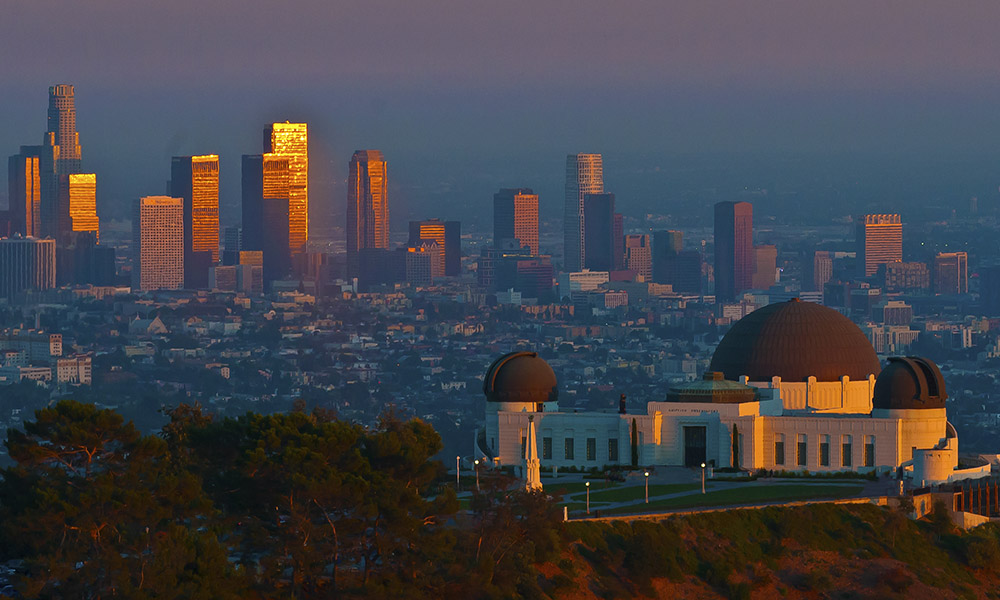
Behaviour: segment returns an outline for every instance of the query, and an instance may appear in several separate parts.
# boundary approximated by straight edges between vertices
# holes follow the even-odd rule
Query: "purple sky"
[[[171,154],[219,152],[223,157],[223,204],[232,208],[238,200],[239,154],[260,152],[260,129],[269,120],[308,120],[312,129],[314,205],[338,210],[347,161],[355,148],[380,148],[386,153],[397,189],[395,208],[438,209],[445,217],[463,195],[487,198],[501,184],[539,187],[555,207],[566,152],[603,151],[609,164],[609,181],[629,190],[627,164],[641,154],[653,169],[657,156],[703,152],[842,152],[942,154],[965,151],[996,153],[1000,119],[993,114],[1000,97],[1000,5],[994,1],[934,2],[814,1],[495,1],[467,0],[332,2],[328,0],[268,2],[225,0],[177,2],[12,0],[0,4],[0,153],[10,155],[22,144],[38,144],[45,125],[46,86],[58,82],[76,83],[85,167],[99,172],[99,200],[108,207],[163,190]]]

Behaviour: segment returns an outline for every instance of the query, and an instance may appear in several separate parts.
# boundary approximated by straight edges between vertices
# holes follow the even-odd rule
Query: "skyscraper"
[[[10,157],[8,163],[8,200],[13,232],[28,236],[41,237],[41,188],[43,176],[40,170],[40,154],[32,152],[32,147],[22,146],[19,154]]]
[[[170,195],[184,200],[184,223],[185,287],[191,289],[208,287],[208,268],[219,261],[219,159],[217,155],[172,157],[171,165]]]
[[[351,159],[348,186],[346,234],[347,248],[347,268],[349,277],[357,277],[359,272],[359,251],[367,249],[389,249],[389,213],[387,193],[387,164],[379,150],[360,150],[355,152]]]
[[[576,154],[567,156],[564,216],[564,270],[568,272],[577,272],[586,264],[585,249],[585,231],[584,198],[586,194],[600,194],[604,191],[602,154]]]
[[[268,282],[285,277],[290,267],[290,248],[288,223],[289,187],[289,161],[287,157],[269,153],[261,155],[244,155],[242,159],[242,249],[263,252],[264,278]]]
[[[515,188],[511,189],[502,189],[494,195],[494,246],[499,248],[505,239],[517,239],[520,245],[530,247],[532,255],[539,255],[538,199],[538,195],[528,188]]]
[[[306,123],[285,123],[272,123],[264,131],[264,152],[288,158],[288,203],[289,207],[288,228],[289,245],[291,254],[305,253],[308,237],[309,215],[308,180],[308,135]]]
[[[66,200],[66,212],[68,216],[63,232],[93,232],[96,243],[100,240],[99,227],[99,220],[96,208],[96,174],[86,174],[79,173],[61,176],[60,192],[65,194]]]
[[[812,260],[811,276],[807,282],[812,286],[808,291],[823,291],[825,284],[832,279],[833,273],[833,257],[831,252],[827,251],[815,251]]]
[[[875,274],[878,270],[879,265],[902,261],[902,227],[900,214],[867,214],[858,218],[856,224],[856,235],[858,274],[861,277],[869,277]]]
[[[461,223],[457,221],[442,221],[438,219],[429,219],[422,221],[410,221],[409,226],[409,236],[408,245],[412,247],[421,245],[421,241],[436,241],[438,248],[438,253],[435,258],[434,277],[459,275],[461,268]]]
[[[774,245],[760,245],[753,247],[754,261],[754,270],[752,276],[752,289],[767,290],[776,283],[776,268],[777,250]]]
[[[937,253],[934,264],[934,270],[935,292],[939,294],[963,294],[968,293],[967,252],[950,252],[948,253]]]
[[[654,231],[652,253],[653,282],[674,285],[674,279],[677,272],[677,257],[683,248],[683,235],[681,231],[668,230]]]
[[[132,224],[132,247],[133,251],[132,272],[132,288],[139,290],[180,289],[184,282],[184,199],[161,196],[140,198],[135,205]]]
[[[49,239],[25,238],[0,238],[0,298],[13,299],[17,294],[27,290],[43,290],[56,287],[56,250],[54,240]]]
[[[652,281],[652,250],[650,246],[650,236],[647,234],[631,234],[624,237],[626,269],[636,272],[637,276],[644,282],[648,282]]]
[[[584,249],[585,261],[582,267],[595,271],[609,271],[616,270],[617,264],[617,255],[621,250],[622,240],[615,240],[615,195],[610,193],[585,194],[584,205]]]
[[[718,202],[714,208],[715,278],[715,294],[718,300],[725,301],[734,300],[740,292],[751,288],[754,268],[752,206],[749,202]]]
[[[75,91],[74,85],[64,84],[58,84],[49,88],[49,101],[47,119],[47,134],[53,135],[53,145],[59,146],[59,153],[56,163],[56,170],[59,175],[80,172],[82,153],[76,126]]]
[[[66,188],[69,183],[67,175],[80,173],[82,169],[82,153],[76,126],[75,89],[73,85],[60,84],[49,87],[49,98],[47,120],[47,128],[40,154],[40,168],[44,178],[42,182],[42,235],[57,237],[58,243],[63,243],[67,232],[71,231],[70,218],[68,211],[68,193]]]

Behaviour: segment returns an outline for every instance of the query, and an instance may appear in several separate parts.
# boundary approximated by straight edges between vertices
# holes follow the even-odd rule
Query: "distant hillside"
[[[575,522],[565,525],[570,543],[559,561],[540,565],[541,587],[553,598],[899,598],[1000,598],[1000,527],[990,523],[966,533],[956,532],[945,517],[916,523],[897,511],[870,505],[813,505],[803,507],[729,511],[677,517],[658,522]]]

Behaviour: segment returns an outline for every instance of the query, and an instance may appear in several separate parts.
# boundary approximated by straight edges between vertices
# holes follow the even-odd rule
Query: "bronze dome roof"
[[[484,378],[483,391],[488,401],[501,402],[522,402],[539,403],[556,401],[558,395],[557,380],[554,372],[546,361],[533,352],[513,352],[500,357],[491,364]]]
[[[873,407],[877,409],[915,409],[944,408],[947,394],[943,377],[937,365],[926,358],[912,357],[891,357],[886,367],[877,378],[873,394]]]
[[[776,375],[785,381],[805,381],[812,375],[819,381],[839,381],[845,374],[852,380],[862,380],[881,371],[880,362],[867,336],[849,319],[833,309],[812,302],[803,302],[796,298],[787,302],[775,303],[756,310],[734,324],[720,342],[713,356],[709,370],[724,372],[726,379],[737,380],[744,374],[752,381],[768,381]]]

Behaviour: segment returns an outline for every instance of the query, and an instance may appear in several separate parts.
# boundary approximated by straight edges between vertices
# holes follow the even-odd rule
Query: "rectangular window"
[[[830,435],[821,435],[820,452],[820,465],[826,467],[830,466]]]
[[[608,448],[609,452],[609,462],[613,463],[618,462],[619,458],[618,447],[618,438],[609,439],[609,444]]]
[[[574,460],[575,440],[572,438],[565,438],[564,443],[564,458],[567,460]]]
[[[526,457],[526,437],[522,435],[521,440],[521,459],[525,459]]]
[[[774,451],[774,463],[777,465],[784,465],[785,461],[784,452],[784,434],[775,434]]]
[[[868,436],[864,436],[864,467],[871,467],[875,466],[875,437],[870,435]]]
[[[850,468],[853,464],[852,459],[853,450],[852,445],[852,436],[848,435],[842,435],[842,466]]]
[[[807,439],[805,434],[798,434],[797,438],[796,457],[798,466],[807,466]]]
[[[543,447],[542,458],[548,460],[552,459],[552,437],[543,437]]]
[[[587,438],[586,447],[586,457],[587,461],[596,461],[596,438]]]

